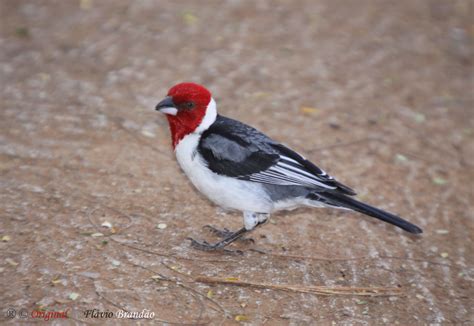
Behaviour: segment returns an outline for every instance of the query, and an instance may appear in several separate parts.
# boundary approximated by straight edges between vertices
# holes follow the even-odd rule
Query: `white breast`
[[[194,133],[186,136],[179,142],[175,149],[177,159],[182,169],[197,189],[210,199],[214,203],[224,208],[263,213],[268,213],[272,211],[273,205],[271,200],[259,183],[240,180],[216,174],[207,168],[202,157],[197,151],[197,147],[200,137],[199,133]]]

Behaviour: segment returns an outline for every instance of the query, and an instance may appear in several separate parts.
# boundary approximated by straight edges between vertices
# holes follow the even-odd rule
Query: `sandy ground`
[[[15,323],[30,320],[32,311],[67,311],[71,323],[115,324],[118,320],[85,318],[86,309],[114,312],[150,310],[156,317],[140,323],[287,325],[473,324],[474,235],[474,194],[473,7],[473,1],[257,1],[50,1],[1,1],[0,62],[0,238],[0,306],[4,322],[7,308],[26,309],[30,317],[12,319]],[[199,252],[190,248],[186,238],[217,239],[201,228],[207,224],[235,229],[242,225],[240,214],[221,211],[199,195],[176,166],[165,119],[152,109],[171,86],[180,81],[203,82],[213,93],[221,113],[253,125],[304,154],[358,192],[361,199],[399,214],[424,228],[424,235],[417,237],[359,214],[333,210],[304,209],[276,214],[266,226],[253,233],[254,244],[237,243],[231,247],[245,251],[242,256]],[[389,296],[320,295],[271,289],[195,282],[201,276],[275,285],[396,288]]]

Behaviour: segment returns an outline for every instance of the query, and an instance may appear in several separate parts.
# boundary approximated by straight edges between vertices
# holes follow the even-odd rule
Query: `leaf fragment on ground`
[[[267,97],[271,95],[270,93],[261,91],[258,91],[253,93],[250,95],[254,98],[260,99],[263,98]]]
[[[51,282],[53,286],[62,282],[61,278],[59,277],[61,276],[55,276],[51,281]]]
[[[234,319],[236,319],[234,320],[239,322],[243,321],[248,321],[249,319],[249,317],[245,315],[236,315]]]
[[[441,177],[434,177],[432,180],[433,183],[437,185],[445,185],[447,182],[447,180]]]
[[[316,114],[320,112],[320,109],[315,108],[311,107],[304,106],[300,108],[301,113],[308,114]]]
[[[26,38],[30,36],[30,33],[28,28],[26,27],[17,27],[15,31],[17,36],[19,37]]]
[[[184,22],[188,25],[195,25],[198,21],[199,20],[198,17],[193,14],[189,12],[184,12],[182,16]]]
[[[92,0],[80,0],[80,9],[84,10],[88,10],[91,9],[92,5]]]
[[[12,259],[10,258],[6,258],[6,260],[5,260],[9,265],[14,266],[16,266],[20,263],[18,263]]]
[[[235,277],[229,277],[225,278],[226,281],[231,282],[235,282],[239,281],[239,278]]]

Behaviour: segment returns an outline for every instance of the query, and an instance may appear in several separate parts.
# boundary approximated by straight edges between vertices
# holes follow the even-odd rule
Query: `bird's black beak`
[[[172,115],[176,115],[178,111],[175,105],[171,96],[166,96],[162,101],[157,104],[155,108],[156,110],[166,114]]]

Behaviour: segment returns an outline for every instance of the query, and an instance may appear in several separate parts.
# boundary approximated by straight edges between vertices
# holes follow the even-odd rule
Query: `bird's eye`
[[[195,107],[195,103],[193,102],[186,102],[184,106],[185,106],[186,109],[193,109]]]

